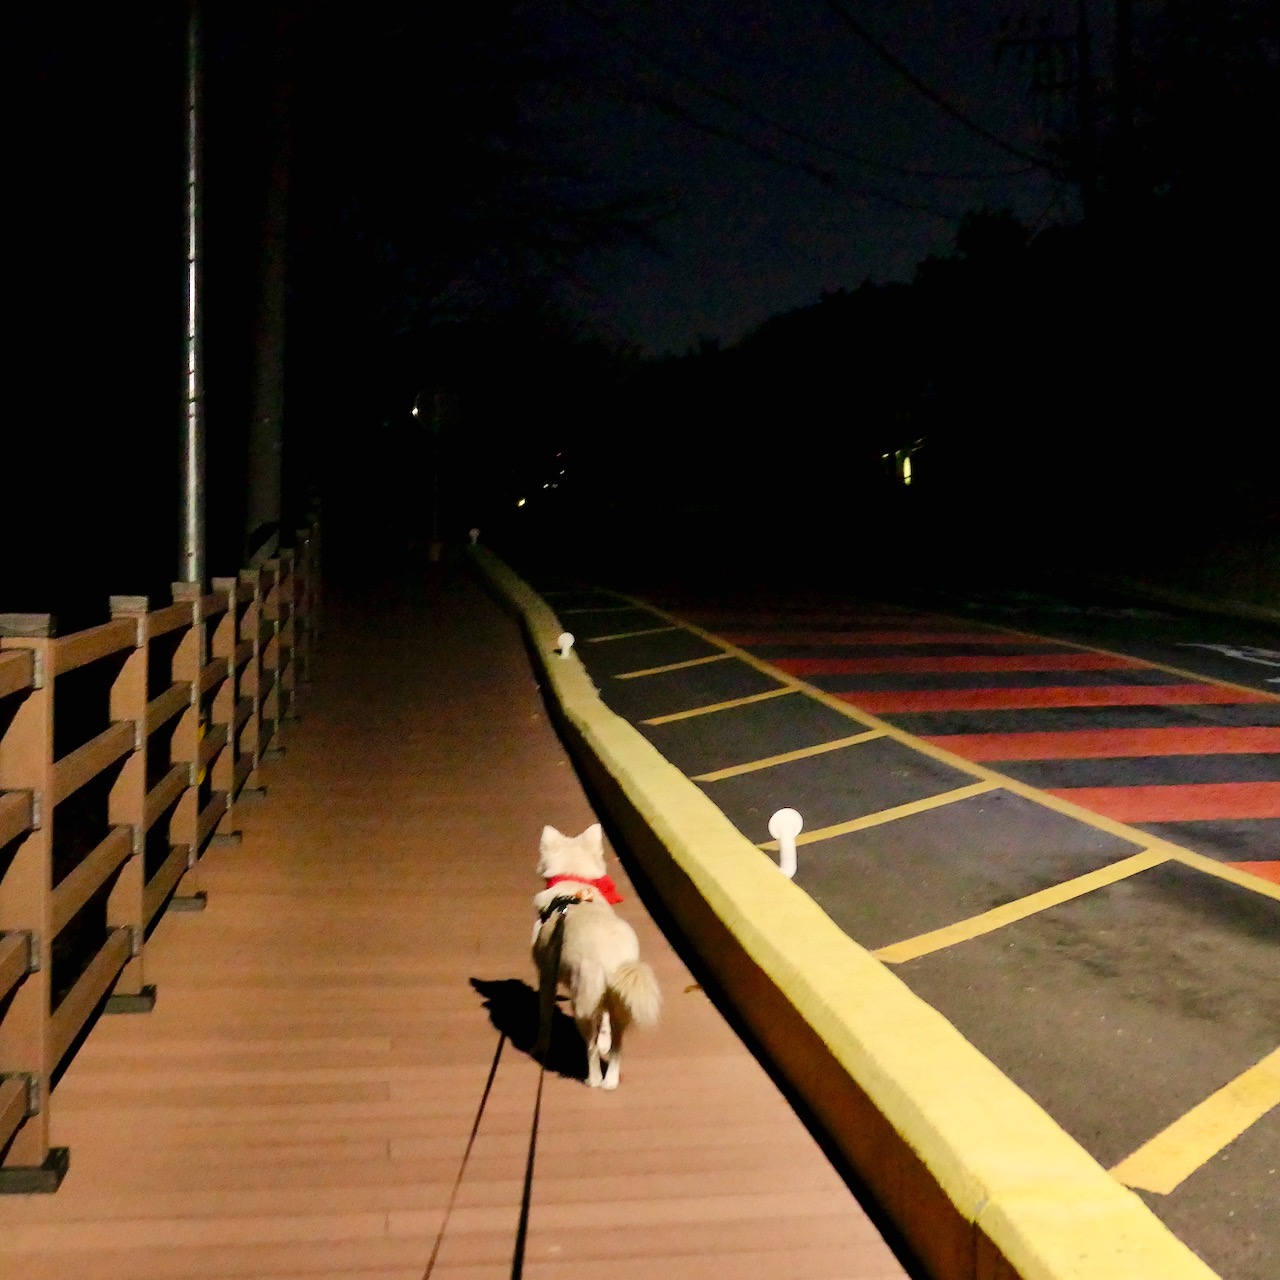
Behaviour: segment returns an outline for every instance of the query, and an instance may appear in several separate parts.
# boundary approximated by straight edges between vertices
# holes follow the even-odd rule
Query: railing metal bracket
[[[65,1147],[51,1147],[42,1165],[34,1166],[19,1166],[0,1168],[0,1195],[52,1194],[57,1191],[67,1171],[69,1164],[69,1149]]]
[[[152,1011],[156,1002],[156,988],[154,984],[145,984],[138,993],[118,993],[108,996],[104,1005],[104,1013],[109,1014],[127,1014],[148,1013]]]

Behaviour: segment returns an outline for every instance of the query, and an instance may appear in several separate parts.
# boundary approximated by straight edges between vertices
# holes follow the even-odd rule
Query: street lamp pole
[[[205,575],[205,433],[203,391],[201,240],[203,181],[201,158],[202,99],[199,16],[197,0],[189,0],[186,45],[185,133],[186,137],[186,304],[184,346],[185,409],[182,432],[181,527],[182,549],[179,573],[180,581],[202,583]]]

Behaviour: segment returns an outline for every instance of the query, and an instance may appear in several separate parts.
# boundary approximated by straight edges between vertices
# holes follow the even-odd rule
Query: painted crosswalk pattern
[[[991,628],[959,627],[949,620],[917,614],[826,615],[818,618],[795,614],[768,617],[702,612],[690,617],[722,638],[798,678],[966,759],[975,760],[1098,814],[1150,830],[1232,866],[1280,883],[1280,699],[1271,693],[1223,684],[1119,655]]]

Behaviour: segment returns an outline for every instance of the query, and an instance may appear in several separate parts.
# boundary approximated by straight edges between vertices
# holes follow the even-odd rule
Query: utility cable
[[[1020,176],[1032,170],[1028,168],[987,173],[953,173],[902,166],[878,160],[842,147],[772,117],[738,97],[706,83],[692,75],[675,61],[637,38],[610,16],[599,13],[579,0],[565,0],[566,4],[684,85],[757,122],[803,145],[872,170],[899,176],[933,181],[982,182]],[[1034,158],[1015,152],[1025,159],[1034,159],[1033,167],[1039,164]]]
[[[980,137],[1009,154],[1030,162],[1034,166],[1052,171],[1052,167],[1046,159],[1003,139],[953,105],[919,77],[870,33],[838,0],[826,0],[827,7],[874,52],[921,94],[946,114]]]
[[[653,107],[679,123],[742,147],[765,162],[802,173],[816,180],[829,190],[881,202],[906,211],[925,213],[946,221],[959,223],[963,215],[952,210],[895,195],[878,189],[852,185],[837,175],[805,161],[792,159],[739,133],[701,119],[683,107],[662,95],[647,89],[640,93],[632,92],[633,99]]]

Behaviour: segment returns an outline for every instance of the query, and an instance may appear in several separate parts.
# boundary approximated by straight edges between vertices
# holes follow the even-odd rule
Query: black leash
[[[554,914],[556,918],[545,964],[541,968],[539,994],[539,1032],[535,1053],[541,1062],[530,1136],[519,1220],[516,1235],[510,1280],[522,1280],[531,1205],[532,1186],[540,1119],[540,1112],[556,1004],[560,960],[563,948],[564,914],[578,899],[567,896],[557,898],[539,915],[543,924]]]
[[[466,1146],[434,1245],[422,1279],[429,1280],[437,1261],[451,1214],[453,1210],[495,1078],[506,1039],[505,1033],[500,1033],[493,1060]]]
[[[540,975],[539,998],[539,1031],[534,1053],[540,1063],[539,1075],[511,1273],[512,1280],[522,1280],[541,1105],[558,984],[558,970],[563,947],[564,912],[579,899],[564,895],[555,899],[539,916],[543,924],[554,915],[556,919],[549,947],[548,961]],[[433,1272],[493,1085],[506,1038],[501,1032],[494,1057],[463,1156],[423,1278],[429,1280]]]

